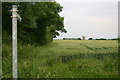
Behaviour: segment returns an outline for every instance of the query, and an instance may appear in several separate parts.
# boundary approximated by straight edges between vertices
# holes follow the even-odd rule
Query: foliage
[[[26,45],[19,44],[18,49],[18,68],[19,78],[117,78],[118,76],[118,57],[117,57],[113,55],[117,55],[118,44],[116,40],[85,40],[54,40],[52,44],[49,44],[42,46]],[[12,62],[11,45],[9,44],[3,44],[3,59],[2,63],[3,69],[3,78],[12,78]],[[66,60],[71,57],[70,61],[69,61],[66,63],[62,62],[62,57],[60,56],[66,56],[65,59]],[[81,53],[81,57],[80,55]]]
[[[81,38],[78,38],[78,40],[81,40]]]
[[[118,40],[118,38],[111,38],[113,39],[109,39],[112,40]]]
[[[89,38],[89,40],[93,40],[93,38]]]
[[[81,40],[81,38],[63,38],[63,40]]]
[[[118,38],[118,42],[120,42],[120,38]]]
[[[20,22],[18,22],[18,42],[30,44],[39,44],[41,45],[52,42],[53,38],[60,35],[58,32],[59,31],[63,32],[67,32],[64,28],[64,18],[59,15],[59,14],[62,10],[63,8],[59,3],[55,2],[33,2],[35,3],[31,2],[15,2],[17,3],[12,2],[6,3],[8,2],[3,2],[2,6],[3,18],[2,16],[3,20],[3,36],[4,38],[5,33],[9,36],[13,35],[12,34],[11,29],[12,31],[11,17],[10,19],[11,13],[9,10],[10,10],[13,4],[19,5],[18,10],[20,11],[18,12],[22,18],[22,21]]]
[[[108,40],[104,38],[99,38],[101,39],[94,39],[97,40]]]

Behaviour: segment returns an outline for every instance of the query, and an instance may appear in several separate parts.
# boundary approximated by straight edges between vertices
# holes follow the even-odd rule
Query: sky
[[[63,18],[64,16],[64,24],[65,28],[67,31],[67,33],[60,33],[60,36],[57,37],[57,39],[70,38],[82,38],[83,35],[84,37],[85,35],[86,39],[93,37],[91,38],[114,38],[118,37],[118,0],[57,0],[57,2],[61,4],[62,7],[63,5],[63,11],[60,13],[59,13]]]

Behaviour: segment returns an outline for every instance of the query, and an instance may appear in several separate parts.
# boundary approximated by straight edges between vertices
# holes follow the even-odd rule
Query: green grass
[[[71,40],[54,40],[53,43],[43,46],[23,45],[19,44],[18,47],[18,73],[19,78],[117,78],[118,76],[118,60],[117,56],[118,50],[118,42],[114,40]],[[2,77],[5,78],[12,78],[12,60],[11,45],[5,44],[3,44],[3,48],[2,52],[3,56],[3,63],[2,61],[3,67],[3,72]]]

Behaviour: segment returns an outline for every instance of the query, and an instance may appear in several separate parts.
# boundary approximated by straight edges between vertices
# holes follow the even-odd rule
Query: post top
[[[17,8],[17,5],[12,5],[13,8]]]

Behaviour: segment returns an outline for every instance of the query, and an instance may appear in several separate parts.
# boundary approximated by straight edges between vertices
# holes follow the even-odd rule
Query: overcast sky
[[[63,7],[63,11],[59,14],[64,17],[64,23],[65,29],[69,32],[65,33],[61,33],[61,35],[56,39],[69,38],[80,38],[78,37],[86,36],[86,38],[91,38],[89,37],[96,38],[113,38],[118,37],[118,0],[87,0],[57,0],[57,2],[61,4]]]

